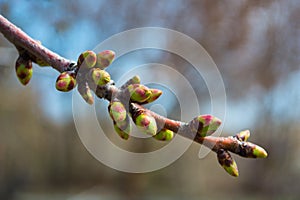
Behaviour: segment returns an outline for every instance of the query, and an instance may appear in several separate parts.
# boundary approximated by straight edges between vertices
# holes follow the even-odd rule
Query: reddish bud
[[[115,100],[111,102],[109,108],[110,115],[112,118],[116,123],[120,123],[124,121],[126,119],[127,113],[127,112],[124,105],[119,101],[117,100]]]
[[[162,95],[162,91],[158,89],[150,89],[151,93],[150,97],[145,101],[142,103],[144,104],[153,102],[157,99]]]
[[[127,87],[127,88],[129,92],[130,98],[132,102],[142,103],[148,100],[151,96],[151,90],[147,87],[143,85],[137,84],[132,84]]]
[[[157,131],[157,125],[155,119],[153,117],[146,114],[141,114],[134,118],[134,121],[136,125],[139,129],[140,130],[145,133],[153,136],[156,135]]]
[[[96,65],[97,59],[96,53],[90,50],[88,50],[80,54],[80,56],[78,58],[77,65],[82,68],[82,67],[87,68],[87,69],[92,68]]]
[[[33,72],[32,65],[32,61],[25,56],[19,56],[16,61],[15,69],[16,71],[17,76],[20,82],[24,85],[28,84],[32,76]]]
[[[97,58],[96,67],[101,69],[105,69],[107,67],[111,64],[115,57],[115,52],[114,52],[110,50],[106,50],[104,51],[103,51],[97,54]]]
[[[63,92],[67,92],[71,90],[76,86],[76,82],[75,75],[73,72],[65,71],[67,72],[62,72],[58,77],[56,81],[56,89]]]
[[[189,124],[190,130],[193,132],[195,132],[202,137],[204,137],[213,133],[214,133],[221,124],[221,120],[211,115],[200,115],[192,120]]]

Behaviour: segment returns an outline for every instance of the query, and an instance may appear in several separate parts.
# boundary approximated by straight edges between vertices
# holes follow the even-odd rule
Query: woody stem
[[[55,69],[60,72],[66,71],[72,63],[73,62],[69,60],[62,57],[48,49],[32,38],[1,15],[0,16],[0,31],[4,36],[8,40],[13,44],[14,44],[17,49],[21,48],[25,50],[30,54],[48,63]]]

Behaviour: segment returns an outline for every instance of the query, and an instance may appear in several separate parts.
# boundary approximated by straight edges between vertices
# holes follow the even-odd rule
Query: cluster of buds
[[[248,142],[247,141],[250,136],[250,132],[249,130],[245,130],[233,136],[232,137],[232,138],[237,139],[240,143],[239,145],[235,145],[238,150],[237,149],[238,154],[244,157],[251,158],[266,158],[267,156],[267,152],[261,147],[252,143]],[[236,162],[234,160],[228,151],[223,149],[219,149],[216,153],[217,153],[217,156],[219,164],[224,168],[226,172],[233,176],[238,176],[238,170]]]
[[[236,144],[229,147],[232,151],[237,153],[241,156],[249,158],[263,158],[267,157],[267,153],[264,149],[259,146],[254,144],[247,141],[250,136],[250,132],[247,130],[245,130],[231,137],[231,138],[236,140]],[[190,122],[188,123],[187,127],[187,131],[191,133],[196,135],[196,137],[203,138],[212,134],[216,131],[221,124],[221,120],[217,118],[210,115],[201,115],[196,117]],[[238,176],[238,169],[236,163],[232,157],[229,152],[221,147],[216,150],[218,160],[220,164],[230,175],[234,176]]]
[[[88,50],[80,54],[77,61],[77,68],[73,71],[66,71],[61,73],[58,77],[56,83],[56,89],[63,92],[67,92],[73,89],[78,84],[77,88],[79,93],[88,104],[94,104],[94,99],[92,91],[95,91],[98,86],[103,86],[107,84],[112,80],[109,73],[105,71],[105,68],[109,66],[112,62],[115,56],[114,52],[110,50],[106,50],[97,54],[90,50]]]
[[[201,115],[196,117],[191,121],[189,122],[188,127],[189,131],[199,137],[205,137],[210,135],[214,133],[218,128],[221,124],[221,120],[211,115]],[[222,149],[221,149],[216,152],[219,163],[225,170],[228,173],[233,176],[238,176],[238,170],[237,165],[233,158],[231,156],[229,152]]]
[[[94,100],[91,90],[95,91],[98,86],[103,86],[109,83],[111,80],[110,74],[104,70],[112,63],[113,59],[114,61],[115,53],[110,50],[106,50],[101,52],[97,54],[90,50],[88,50],[80,54],[77,61],[77,68],[78,90],[80,94],[83,98],[88,104],[93,104]]]
[[[18,58],[17,58],[15,66],[16,74],[19,80],[23,85],[27,85],[31,79],[33,72],[32,66],[32,62],[29,56],[26,52],[21,52],[23,53],[20,53]]]
[[[96,53],[90,50],[88,50],[84,52],[80,54],[80,55],[77,62],[78,67],[79,67],[84,70],[88,70],[92,68],[96,68],[104,70],[106,68],[111,64],[115,57],[115,52],[114,52],[110,50],[106,50],[96,54]]]
[[[109,112],[114,124],[115,131],[124,139],[128,139],[130,131],[131,130],[129,117],[127,108],[130,103],[144,104],[153,102],[161,96],[162,91],[157,89],[150,89],[144,85],[140,84],[140,79],[138,76],[134,76],[134,77],[128,80],[124,85],[120,87],[120,91],[119,96],[112,98],[111,102],[109,106]],[[142,132],[152,136],[159,140],[171,140],[174,135],[172,131],[165,129],[159,130],[155,119],[150,113],[146,112],[142,112],[133,116],[132,117],[133,121],[138,129]],[[122,101],[118,100],[122,98]]]

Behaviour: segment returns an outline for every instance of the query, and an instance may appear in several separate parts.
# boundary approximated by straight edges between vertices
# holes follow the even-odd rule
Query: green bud
[[[118,126],[115,122],[114,125],[114,129],[116,132],[122,139],[127,140],[129,139],[129,134],[131,130],[131,126],[127,126],[127,129],[123,130],[120,128]]]
[[[136,75],[137,76],[135,76],[130,79],[133,85],[134,84],[140,84],[140,77]]]
[[[240,141],[242,141],[246,142],[250,136],[250,131],[248,130],[244,130],[246,131],[242,131],[234,136],[232,136],[236,138]]]
[[[97,58],[96,67],[102,69],[104,69],[110,65],[114,59],[115,55],[115,52],[114,52],[110,50],[106,50],[104,51],[103,51],[97,54]]]
[[[239,149],[237,151],[239,155],[244,157],[251,158],[266,158],[268,155],[266,151],[261,147],[250,142],[241,142],[239,146],[238,147]]]
[[[127,113],[125,120],[118,123],[117,124],[114,120],[114,128],[116,132],[117,132],[120,137],[126,140],[129,138],[129,135],[131,131],[131,124],[129,115]]]
[[[151,94],[151,90],[147,87],[143,85],[137,84],[132,84],[127,87],[127,89],[128,89],[131,101],[134,102],[140,103],[144,102],[150,98],[152,93]]]
[[[32,65],[32,61],[26,57],[22,56],[19,56],[16,61],[15,69],[16,71],[17,76],[19,80],[23,85],[27,85],[29,82],[32,76],[33,72]]]
[[[154,137],[155,139],[164,141],[168,141],[172,140],[174,136],[174,132],[170,130],[164,128],[158,132]]]
[[[269,155],[267,153],[262,147],[255,145],[254,149],[253,150],[253,155],[257,158],[265,158]]]
[[[94,103],[94,99],[91,91],[88,84],[86,83],[79,83],[77,88],[78,90],[78,91],[83,98],[88,104],[92,105]]]
[[[116,123],[120,123],[124,121],[126,119],[127,113],[127,112],[124,105],[119,101],[113,101],[110,103],[109,110],[110,114],[112,118]]]
[[[74,73],[67,71],[66,72],[62,72],[58,77],[56,81],[56,89],[63,92],[67,92],[73,89],[76,85],[76,81]]]
[[[78,58],[77,64],[79,67],[83,67],[89,69],[89,68],[93,68],[96,65],[97,59],[96,53],[90,50],[88,50],[80,54],[80,56]]]
[[[219,164],[224,168],[226,172],[233,176],[237,177],[239,175],[237,165],[233,158],[231,156],[229,152],[222,149],[217,152],[217,156]]]
[[[109,73],[105,71],[98,68],[94,68],[90,70],[90,75],[94,83],[99,86],[103,86],[110,82],[111,78]]]
[[[153,136],[156,135],[157,131],[157,127],[155,119],[151,116],[144,114],[139,114],[134,120],[135,123],[139,130],[145,133]]]
[[[224,168],[226,172],[235,177],[238,177],[239,175],[238,168],[236,163],[233,159],[233,163],[229,166],[224,165],[223,168]]]
[[[162,91],[158,89],[150,89],[151,93],[150,98],[149,98],[145,101],[142,103],[150,103],[154,101],[159,98],[162,94]]]
[[[140,84],[140,77],[139,76],[135,76],[133,77],[127,81],[126,82],[126,83],[122,85],[120,89],[122,90],[126,89],[129,85],[134,84]]]
[[[199,136],[204,137],[213,133],[214,133],[221,124],[221,120],[211,115],[201,115],[195,118],[189,123],[190,129],[192,132],[196,132]]]

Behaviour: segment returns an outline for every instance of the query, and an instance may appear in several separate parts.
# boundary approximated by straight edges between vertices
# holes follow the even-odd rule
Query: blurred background
[[[202,159],[198,159],[199,145],[194,143],[184,155],[171,165],[158,171],[142,174],[133,174],[116,171],[97,161],[85,148],[77,134],[72,116],[72,93],[62,93],[55,90],[55,80],[59,73],[49,68],[42,68],[35,66],[32,80],[27,87],[23,87],[15,77],[14,63],[18,55],[13,45],[0,35],[0,180],[0,199],[10,200],[61,199],[146,199],[288,199],[299,199],[300,169],[300,106],[299,68],[300,60],[300,2],[296,0],[235,1],[183,0],[179,1],[121,0],[36,1],[0,0],[0,13],[50,49],[67,58],[75,60],[82,51],[93,48],[99,43],[113,35],[129,29],[143,27],[164,27],[184,33],[200,43],[207,51],[215,62],[223,78],[227,97],[226,114],[222,135],[231,135],[245,129],[250,129],[252,134],[250,140],[268,150],[269,155],[268,159],[246,159],[234,156],[239,166],[240,177],[236,178],[230,177],[218,164],[215,154],[211,153]],[[190,64],[182,58],[167,52],[149,49],[133,52],[120,58],[108,70],[116,81],[122,74],[120,67],[125,71],[144,63],[155,62],[171,66],[182,74],[191,82],[201,105],[201,112],[210,112],[210,98],[203,79],[192,77]],[[111,139],[114,143],[137,152],[147,152],[159,147],[160,143],[149,139],[138,142],[123,142],[111,131]],[[160,103],[164,106],[166,116],[177,119],[180,113],[179,105],[174,96],[166,91]],[[112,127],[106,113],[98,118],[104,126]],[[96,105],[102,106],[108,103],[97,99]],[[174,80],[170,80],[170,85],[181,86]],[[149,77],[159,73],[150,71]]]

